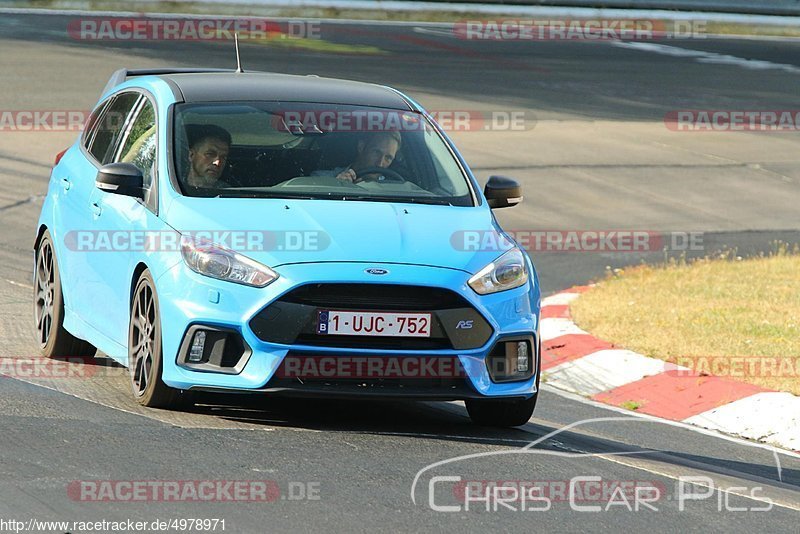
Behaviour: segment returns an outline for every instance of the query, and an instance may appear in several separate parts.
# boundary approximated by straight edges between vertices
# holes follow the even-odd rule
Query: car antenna
[[[243,73],[244,71],[242,70],[240,57],[238,37],[238,32],[236,32],[235,34],[234,32],[235,47],[237,66],[236,72],[239,73]]]

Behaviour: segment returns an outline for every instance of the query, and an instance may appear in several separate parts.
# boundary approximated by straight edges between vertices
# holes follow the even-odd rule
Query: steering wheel
[[[371,174],[377,174],[382,175],[387,179],[383,181],[398,183],[405,183],[407,181],[402,175],[395,171],[387,168],[377,167],[367,167],[356,171],[356,178],[359,179]]]

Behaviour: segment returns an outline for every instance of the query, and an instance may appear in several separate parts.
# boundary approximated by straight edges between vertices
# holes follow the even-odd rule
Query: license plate
[[[419,337],[430,337],[431,325],[431,313],[395,313],[373,312],[327,310],[318,312],[317,334],[368,336]]]

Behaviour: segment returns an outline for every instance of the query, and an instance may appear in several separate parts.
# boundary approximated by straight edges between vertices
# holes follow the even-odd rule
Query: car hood
[[[509,247],[500,237],[499,230],[488,207],[459,207],[386,202],[183,197],[170,205],[165,217],[167,223],[180,232],[211,240],[271,267],[299,263],[338,262],[360,262],[374,264],[399,263],[456,269],[471,273],[477,272]]]

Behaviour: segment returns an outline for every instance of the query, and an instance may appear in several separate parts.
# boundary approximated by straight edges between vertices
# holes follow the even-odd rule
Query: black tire
[[[64,313],[64,302],[59,270],[52,239],[50,233],[46,229],[40,241],[35,254],[33,299],[34,303],[34,321],[40,350],[43,356],[57,359],[91,357],[96,353],[96,348],[91,344],[72,335],[63,327]]]
[[[537,365],[535,382],[537,393],[527,400],[509,401],[486,399],[467,399],[465,402],[467,410],[473,423],[484,426],[505,427],[521,426],[529,421],[534,411],[537,402],[541,375],[541,344],[540,339],[537,348]]]
[[[520,426],[528,422],[534,411],[538,396],[538,392],[528,399],[513,401],[499,400],[467,399],[465,402],[468,413],[473,423],[483,426],[506,427]]]
[[[161,324],[158,301],[154,283],[149,270],[145,270],[138,280],[131,304],[128,344],[128,360],[132,390],[135,400],[143,406],[158,408],[178,408],[184,406],[188,397],[182,397],[181,391],[168,387],[162,380],[162,357]]]

